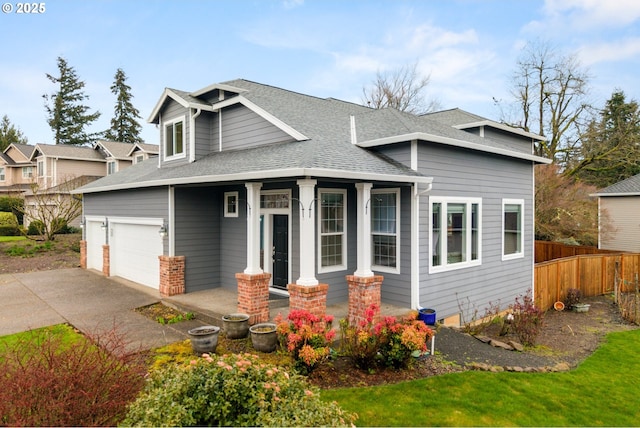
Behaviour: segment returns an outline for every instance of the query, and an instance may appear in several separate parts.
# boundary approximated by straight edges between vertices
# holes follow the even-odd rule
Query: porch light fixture
[[[107,220],[103,221],[101,225],[101,228],[104,232],[107,228],[107,221],[105,221]]]
[[[167,237],[168,233],[168,229],[166,225],[164,223],[160,228],[158,232],[160,237],[163,239]]]
[[[80,223],[79,225],[81,229],[84,229],[86,222],[85,224],[85,219],[83,218]]]

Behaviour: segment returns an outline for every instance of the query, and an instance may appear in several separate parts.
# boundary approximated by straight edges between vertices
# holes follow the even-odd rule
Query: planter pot
[[[214,353],[218,343],[218,337],[220,330],[218,326],[206,325],[192,329],[188,331],[194,353],[199,355],[205,353]]]
[[[253,326],[251,326],[249,330],[253,347],[258,351],[268,353],[273,352],[277,346],[277,339],[276,324],[272,323],[260,323]]]
[[[223,324],[223,328],[226,336],[230,339],[241,339],[246,337],[249,331],[249,315],[241,313],[235,313],[222,316]]]
[[[564,310],[565,306],[563,302],[559,301],[558,301],[554,303],[554,308],[556,311],[560,311]]]
[[[427,325],[433,326],[436,322],[436,311],[433,309],[427,308],[423,308],[418,311],[418,319],[422,321]]]
[[[588,312],[589,308],[590,308],[590,304],[585,304],[577,303],[579,304],[575,304],[572,306],[572,310],[575,312],[579,312],[583,313],[584,312]]]

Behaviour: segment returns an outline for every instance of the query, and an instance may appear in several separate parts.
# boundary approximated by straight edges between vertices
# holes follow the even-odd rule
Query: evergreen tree
[[[28,144],[27,138],[23,135],[21,131],[12,124],[11,123],[7,115],[4,115],[0,123],[0,151],[4,151],[10,144]]]
[[[598,187],[603,188],[634,175],[640,173],[640,109],[638,103],[633,100],[627,102],[624,92],[618,91],[613,93],[600,113],[599,118],[592,120],[582,138],[582,142],[579,159],[567,170],[566,174]]]
[[[141,118],[139,111],[133,106],[132,101],[131,87],[126,84],[127,78],[123,70],[119,68],[116,73],[114,78],[114,82],[111,88],[112,93],[116,95],[116,104],[114,110],[114,116],[111,120],[111,128],[105,132],[105,138],[109,140],[134,144],[144,141],[140,138],[141,126],[137,120]]]
[[[82,103],[89,97],[83,91],[85,83],[79,79],[74,68],[68,65],[64,58],[58,57],[57,62],[60,75],[56,77],[46,73],[47,79],[60,86],[58,91],[48,95],[43,95],[46,110],[49,116],[47,121],[54,133],[55,144],[63,144],[82,145],[91,141],[96,135],[86,133],[85,128],[99,118],[100,112],[88,113],[89,107]]]

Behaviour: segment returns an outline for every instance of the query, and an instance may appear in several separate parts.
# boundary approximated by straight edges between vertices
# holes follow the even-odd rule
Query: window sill
[[[502,256],[502,261],[507,261],[511,260],[520,259],[524,258],[524,253],[520,252],[522,253],[517,253],[505,255]]]
[[[372,264],[371,269],[372,271],[376,271],[384,273],[395,274],[400,274],[400,269],[398,268],[381,266],[373,265]]]
[[[458,263],[442,266],[429,266],[429,274],[433,274],[452,271],[468,268],[475,267],[483,265],[482,264],[481,260],[476,260],[472,262]]]

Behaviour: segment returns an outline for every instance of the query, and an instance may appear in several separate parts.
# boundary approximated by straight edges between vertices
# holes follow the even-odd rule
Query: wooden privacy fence
[[[632,290],[636,275],[640,270],[640,254],[620,253],[611,253],[609,254],[601,254],[581,255],[554,260],[536,264],[534,268],[535,299],[536,305],[543,310],[551,308],[556,301],[564,301],[568,289],[573,288],[579,289],[585,297],[600,295],[613,292],[617,283],[623,292]]]
[[[584,246],[568,245],[557,242],[545,241],[535,241],[535,263],[542,263],[551,260],[570,257],[579,255],[594,254],[618,254],[622,251],[605,250],[590,246]]]

